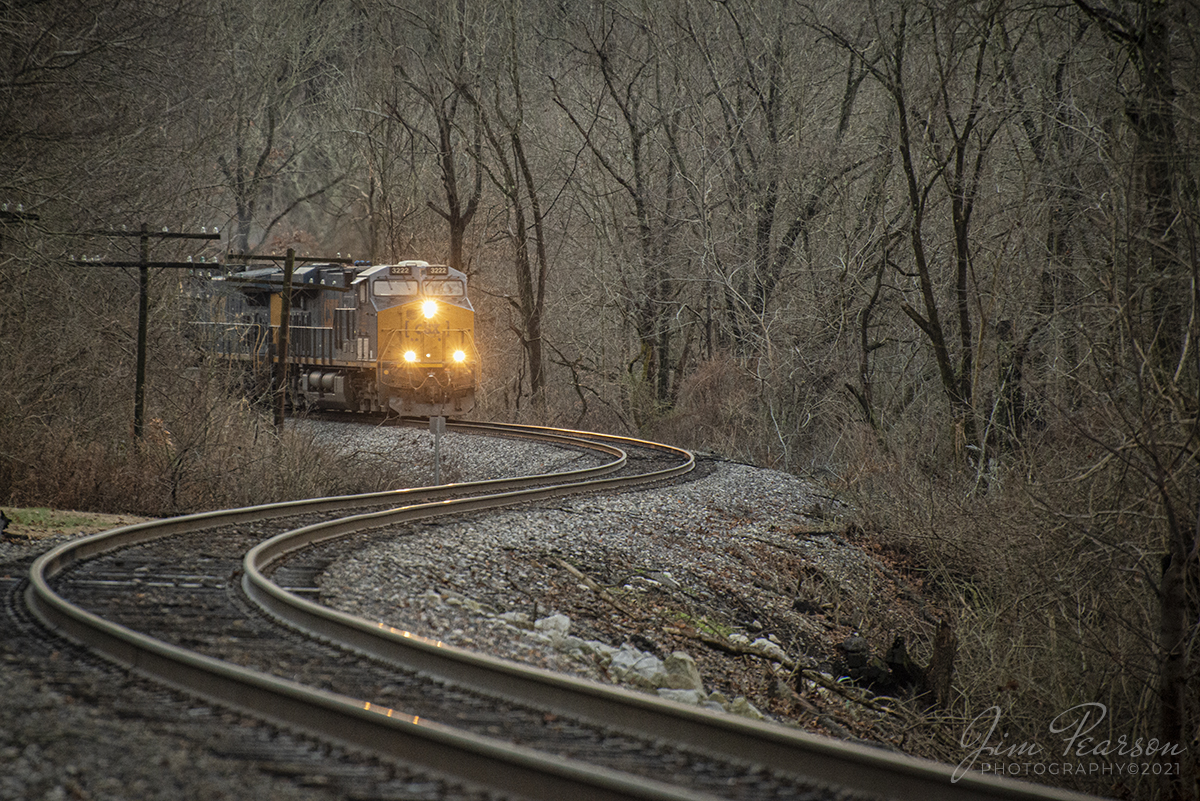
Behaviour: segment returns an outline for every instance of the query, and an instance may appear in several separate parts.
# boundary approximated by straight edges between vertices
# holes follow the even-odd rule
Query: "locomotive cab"
[[[477,361],[473,343],[473,309],[467,296],[465,274],[442,265],[431,265],[422,261],[408,261],[376,268],[359,278],[369,289],[371,311],[375,315],[378,349],[377,380],[392,409],[401,414],[420,416],[455,416],[467,413],[473,408]]]

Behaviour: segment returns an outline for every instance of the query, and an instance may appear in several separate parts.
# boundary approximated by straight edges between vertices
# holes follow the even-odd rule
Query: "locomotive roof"
[[[315,289],[320,288],[343,290],[355,283],[393,274],[393,268],[400,267],[410,269],[415,278],[454,278],[465,281],[467,276],[459,270],[418,260],[409,260],[390,264],[351,268],[340,264],[324,263],[308,264],[294,268],[292,279],[293,287],[297,289]],[[214,280],[222,280],[235,284],[243,291],[279,292],[283,287],[283,268],[277,264],[236,272]]]
[[[466,275],[462,272],[444,265],[437,265],[421,260],[408,260],[389,264],[383,264],[367,268],[358,274],[355,281],[372,278],[382,275],[394,275],[393,268],[408,268],[412,271],[413,277],[436,278],[451,277],[466,281]]]
[[[308,287],[345,288],[347,284],[346,277],[348,270],[340,264],[311,264],[294,268],[292,279],[293,286],[300,288]],[[236,283],[243,289],[260,289],[266,291],[278,291],[283,285],[283,267],[274,266],[251,269],[225,276],[225,280]]]

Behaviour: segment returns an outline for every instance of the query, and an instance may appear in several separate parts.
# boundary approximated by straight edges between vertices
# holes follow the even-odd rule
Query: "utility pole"
[[[144,398],[147,340],[148,312],[149,271],[147,266],[149,262],[149,243],[148,224],[142,223],[140,234],[139,261],[139,308],[137,342],[134,418],[134,438],[140,441],[143,435],[144,419]]]
[[[139,241],[139,258],[137,262],[105,260],[87,261],[89,265],[117,267],[137,267],[139,271],[139,308],[137,340],[134,416],[134,438],[139,441],[143,436],[145,407],[144,403],[148,315],[149,267],[184,269],[196,268],[197,264],[190,262],[150,262],[149,257],[149,239],[175,239],[220,240],[220,233],[194,233],[170,232],[165,226],[161,232],[150,232],[147,223],[142,223],[139,232],[107,230],[85,232],[79,235],[114,237],[137,237]]]
[[[295,255],[294,249],[288,248],[285,259],[281,305],[280,328],[279,332],[277,373],[279,377],[278,395],[275,416],[275,427],[281,430],[285,418],[288,381],[288,364],[291,300]]]

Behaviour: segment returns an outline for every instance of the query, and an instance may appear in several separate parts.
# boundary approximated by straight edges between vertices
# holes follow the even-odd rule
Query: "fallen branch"
[[[638,614],[623,604],[599,584],[588,576],[564,560],[558,557],[550,557],[553,562],[579,580],[591,591],[595,593],[605,601],[627,616],[633,618],[640,618]]]
[[[761,659],[779,664],[806,680],[810,681],[848,700],[872,710],[888,714],[903,719],[908,719],[896,707],[879,703],[864,690],[843,684],[815,670],[799,667],[795,661],[785,655],[781,658],[767,653],[751,644],[736,643],[725,638],[705,633],[692,628],[664,627],[663,632],[690,638],[730,654],[755,656]]]

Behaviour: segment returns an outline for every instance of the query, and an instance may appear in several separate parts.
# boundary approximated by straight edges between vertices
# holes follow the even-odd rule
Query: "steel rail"
[[[510,493],[424,505],[313,525],[274,536],[251,549],[244,558],[243,589],[249,598],[277,620],[307,635],[398,666],[422,672],[502,698],[642,736],[676,743],[698,752],[758,765],[833,785],[886,797],[989,801],[1077,801],[1091,796],[1025,782],[958,771],[944,764],[714,712],[477,653],[317,604],[275,584],[263,573],[273,562],[306,547],[367,528],[410,521],[430,516],[499,507],[574,492],[583,486],[574,484],[522,493]],[[605,479],[585,485],[587,489],[653,480],[644,476],[631,479]],[[606,438],[623,444],[674,450],[667,446],[624,438]]]
[[[422,502],[452,495],[491,489],[508,490],[537,485],[566,478],[582,479],[610,474],[627,466],[627,454],[620,448],[560,432],[557,436],[549,433],[539,439],[545,442],[590,449],[613,457],[609,462],[593,467],[473,482],[467,482],[266,504],[200,513],[130,525],[64,543],[39,557],[31,568],[31,576],[56,574],[73,563],[121,548],[169,536],[189,533],[219,525],[233,525],[299,514],[331,512],[386,504]],[[500,436],[513,436],[508,427],[498,426],[494,432]],[[468,429],[487,434],[488,427],[478,425]],[[46,602],[55,602],[46,595]]]
[[[606,435],[586,435],[607,440],[620,440],[625,446],[636,445],[654,448],[678,457],[679,463],[666,468],[630,476],[613,476],[566,481],[546,486],[411,505],[395,509],[352,516],[315,524],[277,535],[264,541],[247,552],[244,561],[246,575],[254,577],[250,589],[255,592],[269,592],[277,586],[264,577],[261,571],[282,556],[309,546],[364,530],[446,514],[456,514],[486,509],[492,509],[588,491],[622,488],[665,480],[685,474],[695,468],[694,456],[688,451],[659,444]],[[473,424],[469,427],[459,424],[465,430],[477,428],[479,424]],[[530,432],[534,427],[517,427]],[[290,598],[295,596],[279,588]],[[575,436],[584,432],[570,432]],[[514,427],[500,426],[505,430]]]
[[[690,453],[622,437],[603,437],[620,455],[620,465],[486,482],[238,509],[127,527],[63,545],[42,556],[32,567],[27,603],[45,624],[120,662],[178,688],[348,746],[422,765],[437,773],[534,798],[598,798],[698,799],[709,797],[602,768],[586,766],[470,735],[363,701],[338,696],[190,652],[101,619],[65,601],[50,589],[47,578],[81,559],[140,542],[209,527],[298,513],[347,509],[381,503],[381,497],[411,501],[407,506],[309,526],[266,540],[245,556],[243,587],[275,617],[294,616],[323,639],[507,697],[561,709],[565,714],[603,722],[618,717],[617,728],[647,732],[659,738],[838,785],[894,797],[1006,799],[1081,799],[1087,796],[1025,783],[969,774],[956,778],[947,766],[726,716],[473,653],[324,608],[279,588],[262,577],[261,569],[291,550],[357,531],[445,513],[495,507],[577,492],[658,480],[690,470],[695,465]],[[521,491],[510,490],[557,476],[576,477],[611,472],[627,462],[617,442],[686,455],[679,465],[639,476],[567,481],[564,485]],[[452,423],[447,428],[529,437],[570,435],[548,429]],[[511,491],[434,502],[433,498],[475,490],[503,488]]]
[[[544,801],[572,798],[618,801],[625,798],[652,801],[713,801],[711,796],[688,792],[665,784],[632,777],[615,771],[546,756],[532,749],[505,744],[367,702],[324,691],[196,653],[141,634],[76,607],[67,611],[58,605],[37,606],[36,614],[48,625],[112,659],[178,690],[254,715],[281,727],[303,731],[346,747],[396,759],[454,780]]]
[[[121,527],[60,545],[39,557],[31,566],[26,601],[29,610],[48,628],[116,662],[174,688],[349,747],[394,758],[456,780],[534,799],[644,799],[651,801],[711,801],[712,797],[605,768],[578,763],[474,735],[362,700],[349,698],[195,653],[102,618],[66,600],[52,589],[49,579],[79,561],[133,545],[214,527],[305,513],[358,508],[404,499],[423,500],[475,490],[522,487],[568,477],[572,486],[588,487],[587,475],[624,483],[629,480],[601,478],[627,464],[623,449],[562,433],[544,432],[537,439],[606,452],[615,459],[597,467],[504,479],[231,509]],[[389,512],[357,516],[387,521]],[[432,510],[453,501],[422,504]],[[517,502],[522,490],[505,493]],[[495,432],[507,436],[515,433],[498,427]]]

